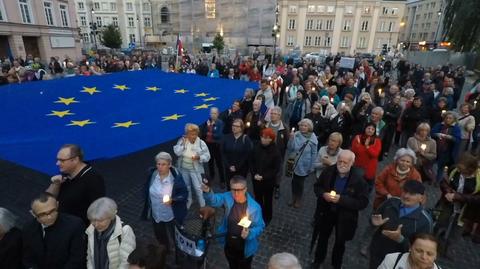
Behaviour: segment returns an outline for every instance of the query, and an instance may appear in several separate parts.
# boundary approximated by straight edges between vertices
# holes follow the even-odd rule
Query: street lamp
[[[94,18],[95,12],[93,7],[92,6],[91,13],[91,20],[93,20],[89,23],[92,37],[93,37],[94,43],[95,52],[97,49],[97,43],[96,36],[98,33],[98,29],[97,24],[98,23],[94,22]]]
[[[272,31],[272,35],[274,38],[274,44],[273,48],[274,50],[273,52],[272,63],[275,67],[276,53],[277,38],[279,38],[279,27],[278,23],[279,7],[277,3],[275,10],[275,24],[273,27]]]

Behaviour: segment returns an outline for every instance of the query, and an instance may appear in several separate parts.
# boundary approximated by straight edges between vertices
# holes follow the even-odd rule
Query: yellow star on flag
[[[203,93],[195,94],[195,97],[204,97],[210,95],[208,93],[202,92]]]
[[[83,87],[83,90],[80,92],[90,93],[88,94],[93,95],[95,93],[99,93],[102,91],[99,91],[95,88],[97,87]]]
[[[202,100],[206,102],[210,101],[214,101],[220,98],[216,97],[209,97],[211,98],[206,98]]]
[[[212,104],[203,104],[199,106],[194,106],[194,110],[205,109],[206,109],[210,106],[212,106]]]
[[[178,90],[175,90],[175,93],[182,93],[183,94],[188,92],[188,90],[182,89]]]
[[[162,121],[174,120],[178,120],[180,118],[186,116],[184,115],[174,114],[169,116],[165,116],[161,117],[164,119]]]
[[[45,114],[48,116],[57,116],[61,118],[67,115],[74,115],[74,113],[70,113],[70,110],[58,111],[52,110],[50,114]]]
[[[118,89],[122,91],[124,91],[128,89],[131,89],[125,85],[116,85],[115,83],[113,88],[116,89]]]
[[[131,126],[140,124],[141,123],[134,122],[130,120],[131,121],[124,122],[114,123],[115,125],[111,127],[114,128],[120,127],[129,128]]]
[[[66,125],[67,126],[75,126],[84,127],[86,125],[93,124],[96,122],[91,122],[90,119],[86,119],[88,120],[83,120],[79,121],[71,120],[71,123]]]
[[[66,105],[68,105],[72,103],[79,103],[79,101],[77,101],[76,102],[75,97],[68,98],[58,97],[60,99],[54,102],[57,103],[62,103]]]
[[[160,90],[162,89],[155,86],[151,87],[146,87],[147,92],[148,91],[152,91],[155,92]]]

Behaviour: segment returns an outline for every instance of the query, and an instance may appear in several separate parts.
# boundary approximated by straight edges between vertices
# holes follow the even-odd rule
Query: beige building
[[[411,48],[418,47],[418,42],[425,42],[425,45],[432,45],[436,42],[442,41],[443,23],[445,8],[444,0],[409,0],[406,5],[406,11],[403,19],[406,24],[400,34],[400,42],[408,42],[411,44]]]
[[[0,0],[0,57],[25,57],[29,54],[40,57],[45,60],[53,56],[58,56],[62,57],[66,55],[73,57],[80,55],[81,49],[80,40],[78,36],[78,30],[75,18],[75,8],[72,1],[64,0]]]
[[[398,41],[400,29],[405,25],[402,21],[406,1],[365,0],[361,1],[351,0],[340,1],[324,0],[278,0],[280,12],[279,18],[280,30],[279,46],[283,53],[298,47],[302,52],[338,53],[353,54],[358,52],[365,53],[380,53],[384,44],[392,48],[396,48]]]

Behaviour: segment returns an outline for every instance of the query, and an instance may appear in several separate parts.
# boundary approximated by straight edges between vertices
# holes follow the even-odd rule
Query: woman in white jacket
[[[103,197],[94,201],[89,207],[87,211],[87,216],[92,224],[87,228],[86,233],[88,237],[87,264],[87,269],[128,269],[128,264],[127,259],[129,255],[136,247],[136,242],[134,233],[131,227],[127,225],[122,226],[121,218],[117,215],[117,204],[111,198]]]
[[[196,124],[187,123],[185,127],[185,135],[179,139],[177,143],[174,147],[174,152],[178,158],[177,168],[178,168],[188,188],[188,195],[187,208],[190,208],[192,201],[192,191],[195,191],[200,207],[205,207],[205,201],[203,197],[203,193],[201,188],[202,180],[202,174],[205,173],[204,168],[204,164],[210,160],[210,154],[207,146],[205,142],[199,138],[200,129]]]

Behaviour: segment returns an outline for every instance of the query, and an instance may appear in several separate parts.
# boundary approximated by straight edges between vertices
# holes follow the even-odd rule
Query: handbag
[[[296,166],[300,157],[307,145],[309,141],[308,139],[302,146],[297,154],[293,157],[289,157],[286,162],[285,173],[286,176],[288,177],[292,177]]]

